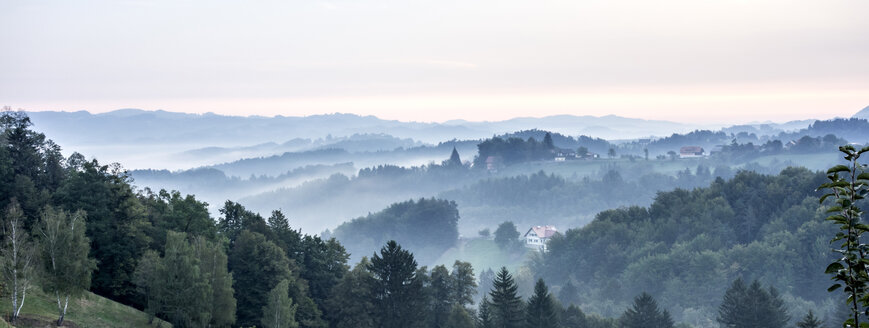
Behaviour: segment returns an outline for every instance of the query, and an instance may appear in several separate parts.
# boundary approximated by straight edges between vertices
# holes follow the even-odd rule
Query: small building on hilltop
[[[702,147],[698,146],[685,146],[680,148],[680,158],[689,158],[702,157],[705,155],[705,151]]]
[[[490,173],[494,173],[498,171],[498,169],[502,167],[502,158],[499,156],[488,156],[486,159],[485,164],[486,162],[486,168]]]
[[[560,161],[573,160],[577,158],[577,155],[575,151],[568,149],[555,149],[554,153],[555,153],[554,161]]]
[[[553,226],[549,225],[543,226],[534,226],[529,229],[524,235],[524,242],[526,247],[529,248],[535,249],[539,251],[547,251],[547,244],[551,237],[558,233],[557,229]]]

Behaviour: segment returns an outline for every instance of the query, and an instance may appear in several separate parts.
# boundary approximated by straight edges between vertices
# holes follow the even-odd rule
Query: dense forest
[[[395,240],[405,247],[414,250],[415,257],[423,263],[430,263],[448,249],[455,245],[459,236],[458,229],[459,213],[455,202],[433,198],[429,199],[422,198],[416,201],[412,200],[393,204],[381,211],[343,223],[335,229],[333,236],[342,241],[351,254],[359,254],[352,258],[357,261],[370,251],[391,240]]]
[[[607,304],[625,304],[639,291],[645,291],[658,298],[664,306],[672,310],[676,319],[698,325],[706,325],[697,318],[712,318],[723,294],[730,282],[740,277],[747,280],[757,279],[781,291],[792,309],[811,309],[833,315],[836,311],[826,290],[829,284],[821,267],[835,258],[828,241],[835,233],[835,227],[824,222],[824,213],[818,209],[819,192],[814,190],[826,180],[823,174],[792,168],[772,176],[743,171],[730,180],[717,179],[710,187],[659,193],[650,207],[629,207],[601,212],[589,225],[579,229],[572,229],[554,238],[549,244],[550,252],[545,253],[532,268],[547,281],[571,283],[576,292],[567,296],[600,313],[610,313],[619,309],[606,310]]]
[[[76,153],[64,158],[56,144],[34,129],[24,113],[7,111],[0,116],[0,205],[3,209],[3,297],[10,299],[12,307],[3,310],[13,322],[29,314],[21,311],[29,289],[39,288],[57,300],[57,324],[63,323],[68,304],[86,290],[136,308],[179,327],[644,327],[653,322],[655,327],[695,326],[780,327],[842,321],[849,311],[826,291],[829,284],[823,268],[835,259],[828,243],[837,228],[825,222],[818,189],[829,176],[801,168],[788,168],[775,175],[701,167],[674,177],[651,173],[635,176],[611,167],[600,180],[565,178],[544,172],[509,178],[482,178],[454,152],[447,161],[422,167],[380,166],[362,170],[351,180],[362,186],[376,186],[385,177],[409,183],[447,183],[467,177],[480,177],[478,183],[433,197],[399,202],[339,226],[330,236],[307,234],[292,226],[293,219],[277,208],[264,216],[234,201],[225,200],[217,218],[210,216],[207,203],[178,191],[136,189],[126,171],[118,164],[105,165]],[[598,213],[589,224],[554,235],[547,252],[533,253],[519,272],[472,267],[468,262],[456,261],[451,265],[421,266],[458,242],[461,204],[453,196],[483,207],[528,207],[540,217],[553,217],[592,206],[619,207]],[[648,207],[624,206],[618,199],[575,197],[588,194],[650,198]],[[643,185],[658,179],[678,189],[664,192],[646,192]],[[577,199],[586,201],[573,206],[554,209]],[[543,150],[552,142],[544,136]],[[855,203],[865,209],[866,199]]]

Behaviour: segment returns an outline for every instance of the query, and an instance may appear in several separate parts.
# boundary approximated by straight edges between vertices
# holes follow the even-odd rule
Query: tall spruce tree
[[[659,309],[658,305],[652,296],[645,292],[635,298],[632,307],[626,310],[619,320],[621,327],[628,328],[670,328],[674,327],[674,323],[669,313],[665,310]]]
[[[557,328],[559,325],[557,307],[543,279],[539,279],[535,285],[535,293],[531,297],[528,302],[526,310],[526,326],[530,328],[534,327],[545,328]]]
[[[496,276],[493,283],[493,287],[489,294],[491,298],[491,304],[494,326],[507,328],[522,327],[525,322],[524,317],[524,312],[522,299],[518,295],[518,288],[512,276],[505,267],[502,267]]]
[[[738,328],[760,327],[779,328],[786,327],[789,319],[782,300],[774,288],[767,290],[763,289],[760,283],[756,280],[748,287],[741,279],[737,279],[725,293],[723,301],[719,308],[718,322],[727,327]]]
[[[460,158],[459,154],[456,149],[454,146],[450,157],[447,161],[444,161],[443,166],[452,167],[460,167],[463,165]]]
[[[490,268],[481,271],[479,275],[477,289],[477,293],[482,296],[487,296],[492,287],[495,276],[495,272]]]
[[[476,328],[493,328],[495,324],[492,312],[491,304],[488,299],[487,295],[484,294],[479,306],[478,313],[476,320]]]
[[[424,304],[421,298],[422,288],[422,282],[417,276],[417,263],[412,254],[402,248],[392,239],[380,250],[380,254],[375,253],[368,268],[372,275],[372,282],[375,304],[375,318],[377,326],[386,328],[419,327],[423,324],[420,314],[424,312]]]
[[[819,318],[814,315],[813,311],[810,310],[808,313],[800,322],[796,323],[796,326],[800,328],[823,328],[823,321]]]
[[[555,147],[551,134],[548,132],[544,135],[543,142],[542,142],[545,149],[550,150],[555,148]]]

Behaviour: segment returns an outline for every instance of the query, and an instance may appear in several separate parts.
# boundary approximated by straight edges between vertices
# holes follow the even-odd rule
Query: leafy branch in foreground
[[[869,284],[869,260],[866,255],[869,251],[869,246],[861,242],[861,236],[869,230],[869,226],[861,222],[863,211],[857,206],[857,202],[865,198],[869,190],[869,173],[865,172],[867,165],[857,162],[861,155],[869,150],[869,145],[859,150],[849,144],[838,149],[845,154],[844,159],[848,161],[848,165],[837,165],[827,170],[827,178],[831,181],[821,185],[818,189],[830,190],[820,198],[821,204],[829,197],[835,198],[835,204],[827,209],[827,213],[832,213],[826,220],[831,221],[839,225],[839,231],[830,243],[842,242],[834,251],[842,256],[827,267],[826,273],[834,275],[831,279],[837,281],[827,290],[831,292],[843,287],[844,292],[848,295],[847,301],[853,316],[844,322],[843,326],[860,327],[869,327],[869,323],[859,323],[860,313],[866,313],[869,305],[869,294],[866,289]]]

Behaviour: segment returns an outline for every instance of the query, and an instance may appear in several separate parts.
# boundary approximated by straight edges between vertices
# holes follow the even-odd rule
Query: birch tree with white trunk
[[[261,321],[262,325],[266,328],[296,328],[299,326],[295,318],[295,314],[297,305],[293,304],[292,300],[289,296],[289,281],[285,279],[276,285],[267,295],[268,300],[262,310],[263,314]]]
[[[11,301],[12,308],[11,323],[15,323],[23,307],[27,292],[31,286],[34,273],[34,265],[35,247],[23,225],[24,217],[23,212],[17,201],[13,199],[7,210],[3,226],[4,240],[2,251],[3,269],[3,278],[7,287],[11,289]]]
[[[47,205],[43,212],[38,230],[41,237],[41,250],[43,270],[43,282],[42,287],[46,292],[55,295],[58,313],[57,325],[62,326],[68,307],[70,297],[77,297],[90,286],[92,272],[96,267],[96,261],[88,257],[90,249],[90,241],[85,233],[86,213],[81,210],[71,213]]]

